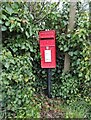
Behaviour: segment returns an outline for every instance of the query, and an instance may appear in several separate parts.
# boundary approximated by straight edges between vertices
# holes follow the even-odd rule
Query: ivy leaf
[[[15,63],[14,59],[12,59],[9,61],[13,64],[15,64]]]
[[[21,49],[25,49],[27,47],[23,44],[21,48]]]
[[[4,21],[0,20],[0,24],[3,24],[3,22]]]
[[[79,77],[82,77],[84,75],[81,73],[79,73]]]
[[[30,15],[33,20],[34,18],[32,14],[31,13]]]
[[[65,47],[64,52],[68,51],[68,47]]]
[[[25,33],[28,39],[30,37],[28,32],[26,31]]]
[[[64,47],[64,52],[68,51],[68,48],[65,44]]]
[[[10,15],[13,13],[13,9],[10,7],[6,7],[6,9]]]
[[[86,61],[90,58],[87,57],[85,57],[85,61]]]
[[[3,26],[1,27],[1,31],[6,31],[7,29],[7,27]]]
[[[9,67],[9,64],[7,63],[6,62],[5,66],[8,70]]]
[[[74,55],[77,55],[78,52],[76,51],[75,50]]]
[[[29,82],[27,81],[29,80],[27,76],[25,79],[25,82]]]
[[[72,56],[73,56],[74,53],[73,52],[69,52],[69,55]]]
[[[12,32],[15,26],[15,24],[11,24],[10,28],[9,26],[10,32]]]
[[[29,31],[30,36],[32,36],[32,30],[31,25]]]
[[[7,19],[6,15],[2,14],[2,16],[1,16],[3,20]]]
[[[5,22],[5,25],[8,26],[11,24],[9,22]]]

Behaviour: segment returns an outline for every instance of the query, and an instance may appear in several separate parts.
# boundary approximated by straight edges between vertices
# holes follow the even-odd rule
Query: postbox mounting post
[[[55,43],[56,39],[56,35],[55,30],[49,30],[47,31],[40,31],[39,34],[39,43],[40,47],[41,59],[41,68],[46,68],[47,70],[47,93],[49,98],[51,98],[51,68],[56,68],[56,44]]]
[[[47,70],[47,87],[48,97],[51,98],[51,69],[49,67]]]

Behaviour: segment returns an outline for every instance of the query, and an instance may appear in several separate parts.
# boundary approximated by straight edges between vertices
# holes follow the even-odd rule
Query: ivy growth
[[[1,105],[2,109],[2,118],[8,118],[6,117],[13,118],[36,118],[40,117],[39,112],[41,105],[36,103],[35,99],[34,94],[43,90],[46,88],[46,69],[41,69],[40,64],[40,56],[38,38],[38,34],[39,30],[54,29],[56,30],[56,37],[57,59],[57,67],[52,70],[52,92],[51,90],[52,97],[60,96],[61,97],[68,100],[79,95],[86,99],[90,99],[91,95],[91,57],[91,45],[89,37],[90,30],[89,29],[89,15],[88,11],[84,11],[80,12],[82,4],[78,2],[76,17],[75,26],[73,33],[67,33],[68,20],[69,16],[69,9],[70,3],[66,2],[62,2],[63,6],[61,9],[58,7],[59,3],[35,3],[21,2],[23,3],[17,2],[1,2],[2,9],[2,13],[0,17],[0,22],[2,33],[2,56],[0,53],[0,60],[2,64],[2,71],[0,81],[2,96],[0,100]],[[64,55],[66,51],[69,54],[71,59],[71,68],[69,73],[64,74],[63,69]]]

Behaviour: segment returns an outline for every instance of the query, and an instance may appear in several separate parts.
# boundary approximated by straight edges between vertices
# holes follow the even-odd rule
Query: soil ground
[[[46,95],[42,94],[37,96],[38,97],[40,101],[39,101],[41,104],[41,111],[40,112],[41,118],[66,118],[64,117],[65,115],[65,114],[61,108],[62,107],[60,107],[62,103],[63,105],[63,101],[59,98],[48,98]]]

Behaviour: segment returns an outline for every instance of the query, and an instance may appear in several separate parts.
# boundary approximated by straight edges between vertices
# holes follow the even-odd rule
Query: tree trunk
[[[89,36],[90,46],[91,48],[91,31],[90,33],[91,29],[91,0],[89,3]],[[90,63],[91,61],[91,56],[90,57]],[[90,54],[91,55],[91,51]]]
[[[89,31],[91,30],[91,1],[89,2]],[[89,32],[89,40],[91,40],[91,33]],[[91,42],[91,41],[90,41]]]
[[[70,32],[74,29],[75,20],[76,6],[77,1],[75,0],[70,0],[70,9],[69,18],[69,22],[67,31]],[[70,57],[68,53],[65,53],[64,67],[64,71],[65,73],[69,71],[70,69]]]

